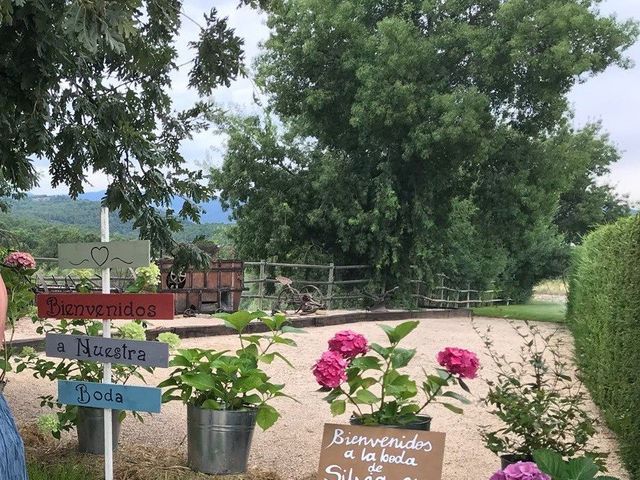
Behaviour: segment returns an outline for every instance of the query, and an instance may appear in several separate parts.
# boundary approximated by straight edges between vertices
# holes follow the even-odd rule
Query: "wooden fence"
[[[365,289],[371,281],[369,265],[301,264],[262,261],[244,261],[244,283],[246,287],[241,300],[255,302],[255,307],[262,310],[271,308],[278,297],[279,290],[275,276],[282,275],[291,278],[293,287],[300,288],[306,285],[313,285],[321,291],[327,309],[356,305],[357,300],[361,304],[373,295]],[[470,308],[481,306],[510,303],[510,298],[503,298],[501,290],[482,290],[472,289],[469,283],[463,290],[447,284],[450,279],[444,274],[437,274],[437,286],[432,287],[430,283],[419,280],[411,280],[412,288],[411,296],[415,301],[417,307],[428,308]],[[78,279],[68,275],[61,279],[62,286],[67,287],[76,283]],[[37,258],[36,262],[52,264],[58,261],[54,258]],[[50,284],[56,281],[56,277],[52,277]],[[316,274],[309,275],[309,271]]]
[[[259,262],[244,262],[245,268],[245,276],[244,283],[249,286],[257,284],[257,292],[250,290],[243,293],[242,299],[257,300],[257,309],[268,308],[278,297],[274,289],[269,289],[268,286],[277,284],[276,275],[268,275],[268,270],[275,271],[285,269],[293,271],[302,269],[320,272],[326,280],[303,278],[291,276],[292,284],[298,288],[306,285],[312,285],[319,288],[324,297],[324,302],[327,309],[334,308],[337,300],[356,300],[365,298],[366,294],[361,291],[343,292],[341,287],[336,293],[336,287],[364,285],[370,282],[371,278],[341,279],[337,278],[344,272],[369,270],[369,265],[351,265],[343,266],[332,263],[327,265],[307,264],[297,264],[270,262],[263,260]],[[253,279],[250,270],[258,268],[258,277]],[[271,303],[264,302],[271,301]]]
[[[466,289],[453,288],[445,285],[446,281],[450,279],[444,274],[438,274],[438,286],[428,289],[426,293],[423,293],[423,288],[431,286],[425,282],[418,280],[412,280],[411,282],[415,287],[415,292],[411,296],[417,300],[419,306],[442,308],[470,308],[504,303],[509,306],[511,298],[501,298],[502,290],[473,290],[468,283]]]

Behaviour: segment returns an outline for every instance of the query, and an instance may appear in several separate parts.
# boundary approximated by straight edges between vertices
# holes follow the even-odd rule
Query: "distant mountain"
[[[224,212],[218,200],[213,200],[199,205],[203,208],[204,212],[201,218],[201,223],[232,223],[229,219],[229,213]],[[94,201],[101,201],[105,194],[104,190],[99,191],[87,192],[80,195],[78,199]],[[177,197],[174,197],[171,208],[177,212],[182,208],[183,200]]]

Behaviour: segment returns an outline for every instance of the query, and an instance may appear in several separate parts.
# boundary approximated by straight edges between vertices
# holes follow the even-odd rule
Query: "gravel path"
[[[310,370],[314,362],[326,348],[327,340],[345,325],[310,329],[307,334],[298,336],[299,348],[283,350],[295,365],[294,371],[281,363],[267,366],[275,381],[285,383],[287,392],[297,398],[301,403],[283,399],[275,404],[283,416],[277,424],[265,433],[256,429],[250,462],[252,467],[276,471],[286,480],[300,480],[313,474],[317,467],[323,423],[348,423],[348,414],[335,418],[331,416],[328,405],[321,400],[324,394],[316,391],[317,387]],[[474,403],[466,407],[464,416],[456,415],[443,408],[433,407],[429,412],[434,418],[431,430],[447,432],[444,474],[444,480],[487,480],[500,464],[498,458],[483,447],[478,430],[479,426],[493,423],[493,418],[477,400],[488,389],[483,381],[478,379],[470,382],[475,399]],[[470,320],[465,318],[423,320],[412,335],[403,341],[405,347],[418,347],[418,352],[407,373],[419,375],[421,366],[430,371],[435,365],[434,357],[437,351],[446,346],[457,346],[467,348],[478,353],[485,367],[481,373],[484,378],[492,378],[492,365],[483,350],[482,342],[473,330]],[[179,447],[186,434],[186,408],[175,401],[164,406],[161,414],[146,417],[144,425],[128,418],[123,426],[121,441],[130,444],[145,444],[186,450],[186,441]],[[18,375],[12,374],[5,395],[20,423],[32,422],[42,412],[37,395],[55,393],[55,385],[49,382],[35,379],[27,371]],[[509,355],[517,354],[518,338],[507,321],[499,319],[476,318],[477,325],[483,331],[489,324],[498,349]],[[235,337],[212,337],[184,340],[182,346],[219,349],[235,349],[237,345]],[[345,326],[367,336],[368,340],[384,343],[387,337],[374,323],[360,323]],[[612,433],[602,427],[594,442],[604,451],[614,451],[617,447]],[[630,479],[621,467],[617,456],[613,453],[608,461],[610,474],[625,480]],[[149,385],[158,384],[167,372],[159,368],[148,380]],[[562,337],[567,339],[566,353],[570,355],[572,350],[570,334],[562,332]],[[542,331],[550,331],[558,327],[550,324],[539,324]],[[394,325],[402,322],[387,322]]]

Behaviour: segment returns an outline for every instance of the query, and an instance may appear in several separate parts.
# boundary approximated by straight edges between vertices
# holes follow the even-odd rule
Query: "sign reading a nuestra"
[[[445,433],[376,427],[327,424],[325,425],[317,480],[441,480],[444,454]]]
[[[103,319],[144,319],[169,320],[174,318],[174,295],[170,293],[138,294],[90,294],[59,293],[55,294],[37,294],[38,317],[44,318]]]
[[[128,339],[108,338],[89,336],[56,334],[48,333],[46,337],[46,353],[47,357],[74,359],[107,363],[112,363],[164,368],[168,367],[169,347],[166,343],[155,341],[137,341]]]
[[[106,409],[135,411],[142,412],[159,413],[161,408],[161,389],[153,387],[146,387],[101,383],[58,380],[58,402],[65,404]]]
[[[82,243],[67,243],[58,245],[58,266],[63,269],[94,269],[117,268],[130,268],[145,267],[150,264],[150,242],[146,240],[139,240],[135,241],[125,241]]]

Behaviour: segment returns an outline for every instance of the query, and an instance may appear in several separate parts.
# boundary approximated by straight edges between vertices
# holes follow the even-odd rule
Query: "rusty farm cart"
[[[176,313],[191,316],[197,313],[233,312],[238,310],[243,289],[243,262],[238,260],[212,260],[209,269],[205,271],[200,271],[191,269],[178,273],[172,271],[173,261],[169,259],[163,259],[158,262],[161,272],[161,283],[160,292],[174,292]]]

